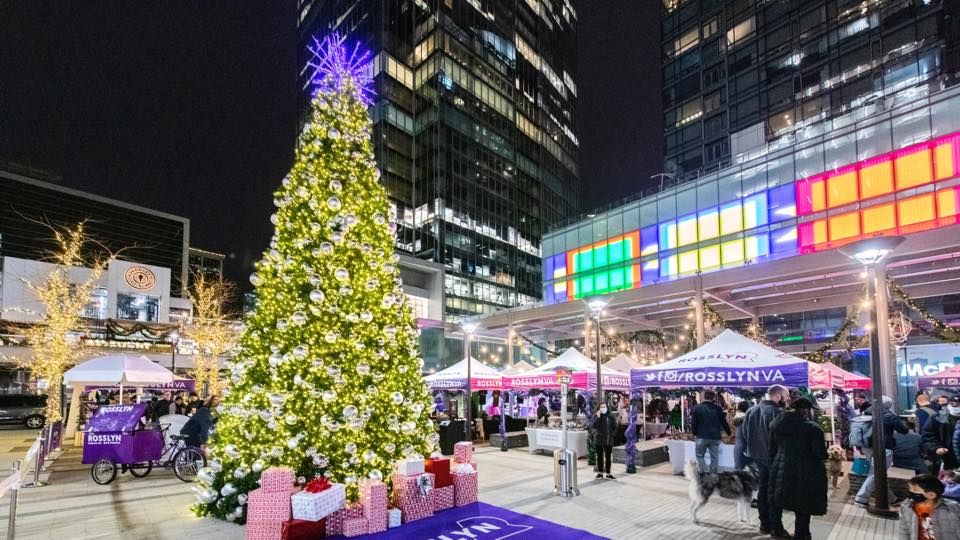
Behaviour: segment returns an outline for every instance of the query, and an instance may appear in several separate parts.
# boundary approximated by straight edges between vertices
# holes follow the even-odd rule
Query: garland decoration
[[[762,325],[758,319],[749,323],[745,330],[745,335],[749,338],[762,344],[769,345],[766,333]]]
[[[549,354],[555,356],[559,354],[557,351],[548,348],[538,344],[533,341],[519,332],[516,332],[517,336],[518,336],[524,341],[528,344]]]
[[[960,330],[949,326],[935,317],[925,308],[918,302],[907,294],[905,290],[891,278],[888,277],[887,282],[890,289],[897,298],[912,310],[919,314],[930,326],[930,330],[918,325],[918,329],[926,334],[939,340],[951,343],[960,343]]]

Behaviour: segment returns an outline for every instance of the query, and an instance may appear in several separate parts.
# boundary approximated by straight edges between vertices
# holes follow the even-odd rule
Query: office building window
[[[699,40],[699,28],[693,28],[685,33],[679,38],[674,41],[673,52],[674,55],[680,55],[698,44]]]
[[[739,23],[726,32],[728,44],[732,46],[738,42],[747,38],[753,35],[755,31],[755,20],[753,16]]]
[[[82,317],[100,320],[108,319],[107,311],[108,297],[108,292],[106,288],[100,287],[96,287],[91,291],[89,303],[83,309],[81,315]]]
[[[723,95],[723,91],[721,90],[704,97],[703,106],[704,114],[708,114],[722,108],[724,104]]]
[[[706,146],[705,151],[705,160],[708,162],[712,162],[720,160],[726,157],[729,153],[727,140],[723,140]]]
[[[128,294],[120,293],[117,297],[117,318],[123,320],[129,320],[153,322],[159,322],[160,297],[152,296],[138,294]]]
[[[719,29],[719,21],[717,17],[715,17],[703,24],[702,29],[702,34],[703,40],[711,36],[716,33]]]

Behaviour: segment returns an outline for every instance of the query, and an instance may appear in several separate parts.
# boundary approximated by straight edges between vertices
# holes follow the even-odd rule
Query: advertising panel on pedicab
[[[88,423],[84,435],[83,455],[82,464],[92,464],[101,459],[108,459],[118,464],[130,464],[159,459],[163,448],[163,432],[159,429],[142,429],[140,421],[146,413],[147,404],[130,404],[126,405],[113,405],[100,407]]]

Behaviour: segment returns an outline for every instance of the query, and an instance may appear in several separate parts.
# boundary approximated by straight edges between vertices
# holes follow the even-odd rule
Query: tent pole
[[[830,418],[832,434],[832,441],[834,445],[837,445],[837,436],[835,422],[835,407],[836,395],[834,389],[831,389],[830,394]]]
[[[642,423],[642,441],[646,441],[646,428],[645,430],[646,422],[646,398],[645,387],[642,391],[642,413],[641,417]]]
[[[681,393],[680,397],[681,417],[681,433],[685,432],[685,394]]]

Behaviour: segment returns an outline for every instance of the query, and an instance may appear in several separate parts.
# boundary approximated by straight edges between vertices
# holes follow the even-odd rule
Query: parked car
[[[0,394],[0,424],[22,424],[26,427],[32,429],[42,428],[45,424],[45,417],[46,395],[30,395],[26,394],[6,395]]]

